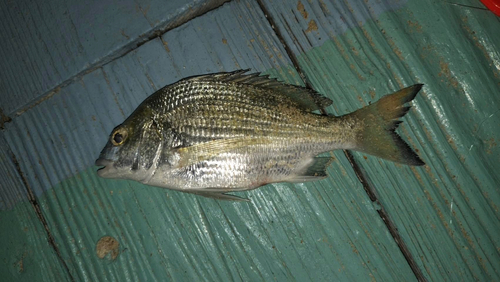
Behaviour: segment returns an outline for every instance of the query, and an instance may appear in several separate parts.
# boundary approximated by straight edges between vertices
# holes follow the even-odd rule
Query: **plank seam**
[[[8,123],[12,121],[12,119],[8,116],[4,114],[2,109],[0,107],[0,129],[3,130],[5,126],[4,127],[5,123]]]
[[[230,0],[213,0],[207,3],[204,3],[199,7],[195,9],[189,8],[186,12],[182,13],[175,17],[170,21],[159,25],[140,35],[134,40],[111,52],[94,63],[55,86],[44,93],[8,114],[10,116],[19,116],[58,93],[62,88],[90,73],[124,56],[145,44],[162,36],[165,33],[209,12],[218,8]]]
[[[49,228],[47,221],[44,216],[32,189],[31,188],[22,170],[15,154],[11,151],[11,159],[14,164],[17,171],[26,189],[27,193],[28,199],[36,214],[38,218],[42,224],[46,232],[47,236],[47,240],[49,244],[54,250],[58,258],[61,262],[69,277],[71,281],[76,281],[72,275],[68,266],[62,257],[61,253]]]
[[[368,176],[363,171],[354,158],[351,152],[347,150],[343,150],[357,177],[371,201],[380,207],[377,212],[400,250],[418,281],[427,281],[421,270],[416,263],[411,253],[401,237],[396,227],[385,210],[383,206],[379,201],[377,196],[375,187],[371,183]],[[313,89],[312,86],[307,79],[301,68],[297,58],[286,42],[282,33],[277,27],[273,18],[261,0],[256,0],[259,6],[268,22],[285,50],[293,65],[302,80],[305,84],[306,88]],[[321,114],[326,115],[325,109],[321,109]]]
[[[355,160],[351,152],[347,150],[344,150],[344,154],[345,154],[353,169],[358,179],[361,183],[365,191],[369,197],[372,202],[377,205],[377,212],[387,228],[401,252],[405,258],[410,267],[418,281],[424,282],[427,281],[421,270],[418,266],[409,249],[400,235],[395,225],[384,208],[383,205],[379,202],[376,191],[372,184],[370,184],[369,179]]]

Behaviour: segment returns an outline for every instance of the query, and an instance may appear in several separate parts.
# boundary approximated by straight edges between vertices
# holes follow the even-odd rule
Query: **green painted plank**
[[[335,153],[336,160],[328,170],[330,177],[318,183],[302,184],[278,184],[245,193],[252,203],[221,202],[192,195],[142,185],[129,181],[98,179],[92,163],[106,140],[110,130],[134,109],[141,100],[163,85],[189,75],[248,67],[271,73],[290,82],[300,81],[281,45],[256,3],[249,0],[227,4],[155,39],[64,88],[54,96],[13,119],[4,132],[7,143],[19,160],[28,182],[37,193],[37,198],[72,276],[77,280],[118,280],[122,281],[175,280],[323,280],[416,280],[412,272],[377,213],[377,207],[372,204],[342,153]],[[104,236],[113,236],[120,244],[118,257],[114,260],[99,260],[95,252],[97,241]]]
[[[49,245],[46,233],[38,218],[35,214],[33,208],[29,202],[23,201],[10,210],[4,210],[0,212],[0,223],[2,227],[2,232],[0,232],[0,239],[2,243],[0,245],[0,270],[2,274],[2,281],[70,281],[71,279],[52,247]]]
[[[500,134],[497,120],[500,112],[500,54],[497,48],[500,44],[498,19],[492,13],[431,1],[382,1],[382,5],[395,7],[394,12],[378,13],[377,3],[368,1],[366,5],[334,1],[310,2],[264,1],[265,5],[285,39],[297,56],[300,66],[313,87],[334,100],[334,113],[344,114],[366,105],[385,94],[415,83],[424,83],[425,87],[415,102],[399,131],[419,153],[428,166],[421,168],[409,168],[358,153],[354,156],[377,191],[380,202],[388,212],[422,271],[429,280],[479,280],[488,281],[499,280],[500,242],[499,231],[500,179],[498,175],[500,151],[497,145]],[[338,18],[345,20],[337,28]]]
[[[33,281],[37,280],[52,281],[69,281],[70,277],[53,249],[49,244],[46,232],[27,197],[25,188],[14,164],[12,160],[12,154],[6,145],[4,138],[0,136],[0,248],[0,273],[2,273],[2,281]]]

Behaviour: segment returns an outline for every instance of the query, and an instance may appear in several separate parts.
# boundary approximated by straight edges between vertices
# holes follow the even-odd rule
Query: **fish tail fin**
[[[392,94],[386,95],[376,102],[346,116],[353,118],[363,126],[357,135],[353,150],[359,151],[398,163],[416,166],[420,166],[425,164],[409,146],[395,131],[398,126],[401,122],[398,118],[402,117],[409,111],[410,107],[404,105],[413,100],[424,84],[418,84],[402,89]]]

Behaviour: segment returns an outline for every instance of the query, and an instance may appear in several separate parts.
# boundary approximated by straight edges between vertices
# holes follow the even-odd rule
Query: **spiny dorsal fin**
[[[247,69],[243,70],[239,70],[231,72],[224,72],[204,75],[190,78],[194,80],[203,80],[238,83],[247,84],[266,89],[274,90],[274,91],[289,98],[296,103],[300,107],[308,111],[320,110],[332,104],[331,100],[319,94],[315,91],[304,87],[286,84],[283,83],[274,78],[269,78],[269,75],[262,75],[259,73],[245,74],[251,69]]]

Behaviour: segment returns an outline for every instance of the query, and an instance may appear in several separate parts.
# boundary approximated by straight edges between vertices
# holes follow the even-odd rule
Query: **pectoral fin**
[[[184,167],[210,159],[221,154],[237,150],[246,147],[256,145],[267,144],[271,142],[271,139],[261,138],[234,138],[230,139],[220,139],[198,144],[192,146],[179,148],[175,150],[179,153],[180,160],[177,166],[180,167]]]

